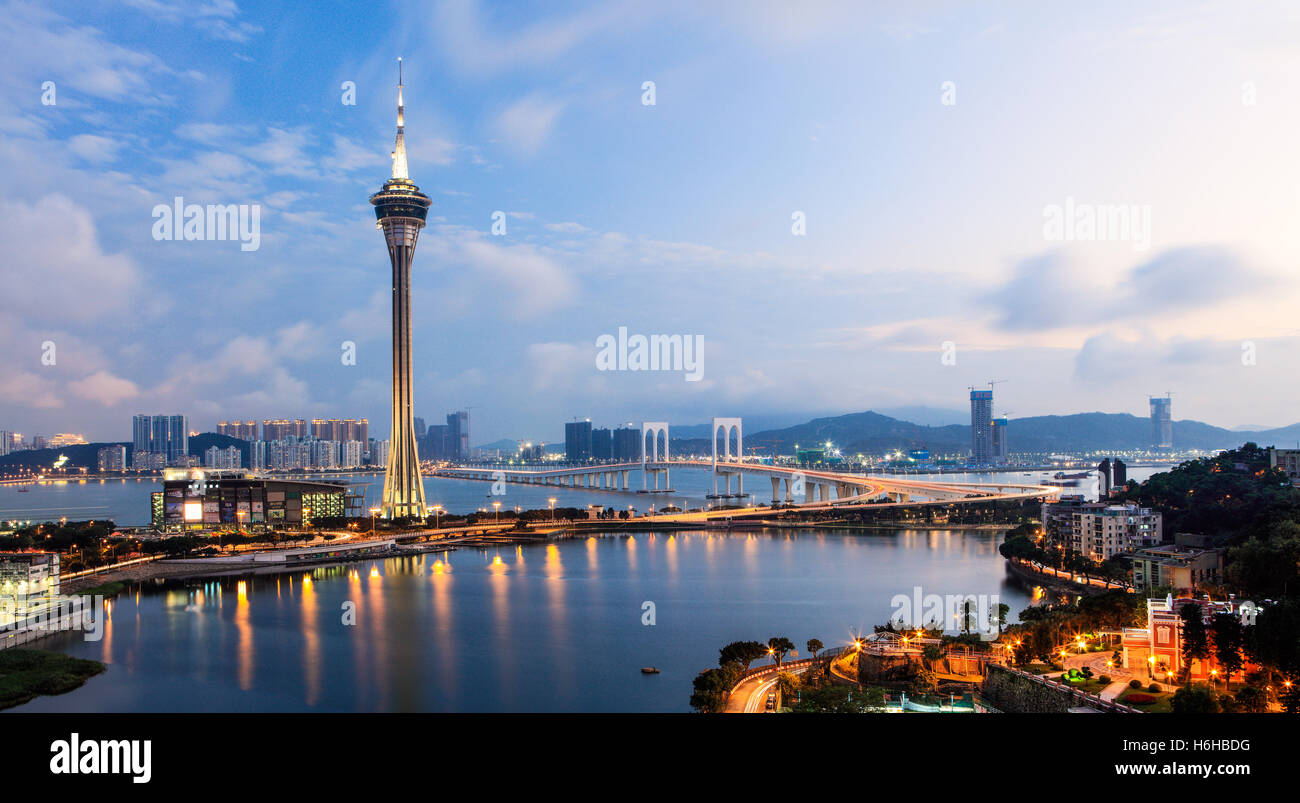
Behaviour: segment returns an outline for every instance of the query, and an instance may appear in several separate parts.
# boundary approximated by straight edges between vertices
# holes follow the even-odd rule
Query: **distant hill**
[[[814,419],[796,426],[745,433],[746,451],[769,451],[774,445],[778,453],[791,454],[796,444],[807,446],[829,441],[846,454],[877,454],[900,449],[927,448],[936,453],[964,453],[970,449],[970,425],[924,426],[870,411]],[[1008,436],[1012,452],[1068,452],[1139,449],[1150,445],[1150,419],[1131,415],[1092,412],[1063,416],[1042,416],[1011,419]],[[1295,444],[1300,438],[1300,424],[1260,431],[1234,431],[1191,420],[1174,421],[1173,435],[1176,448],[1213,450],[1231,448],[1251,440],[1262,446]],[[674,438],[673,453],[707,453],[710,449],[706,427],[702,438]]]
[[[108,446],[126,446],[128,466],[131,465],[133,449],[131,442],[99,442],[94,443],[34,450],[23,450],[0,457],[0,468],[23,467],[30,469],[49,468],[60,455],[68,456],[68,467],[85,467],[93,471],[98,470],[98,449]],[[240,447],[244,466],[249,465],[250,449],[247,441],[216,433],[203,433],[189,437],[188,454],[202,459],[204,451],[211,446],[226,448],[233,445]]]
[[[250,466],[251,449],[248,441],[217,433],[201,433],[188,438],[188,454],[197,457],[201,463],[205,451],[213,446],[223,449],[235,446],[240,449],[242,457],[242,465],[246,467]]]
[[[94,470],[98,470],[98,450],[106,446],[125,445],[129,454],[132,446],[128,443],[114,443],[102,442],[67,446],[59,448],[31,449],[19,451],[0,457],[0,469],[8,468],[47,469],[62,455],[68,456],[68,467],[86,467]]]

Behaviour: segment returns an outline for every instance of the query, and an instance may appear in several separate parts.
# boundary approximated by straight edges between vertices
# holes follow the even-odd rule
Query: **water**
[[[442,505],[449,513],[464,514],[484,508],[490,511],[492,501],[501,502],[501,510],[546,508],[553,496],[558,507],[585,507],[594,503],[624,511],[630,504],[639,512],[646,512],[653,503],[658,510],[671,503],[679,507],[702,507],[711,488],[711,474],[708,470],[679,468],[670,472],[676,494],[643,494],[548,486],[506,484],[504,495],[490,496],[490,482],[433,478],[424,479],[427,503]],[[151,480],[105,480],[91,479],[42,483],[31,486],[28,493],[20,493],[15,486],[0,486],[0,521],[22,520],[46,521],[65,516],[73,520],[107,518],[122,526],[138,526],[150,524],[150,493],[162,487]],[[899,479],[910,478],[930,481],[1034,483],[1051,477],[1052,471],[1044,471],[1027,478],[1019,472],[991,474],[984,473],[899,475]],[[383,475],[356,474],[341,477],[365,490],[365,509],[381,503]],[[771,498],[771,488],[768,480],[750,477],[745,488],[761,503]],[[1065,493],[1083,493],[1094,499],[1098,495],[1095,475],[1076,488],[1061,489]],[[1129,477],[1140,482],[1162,468],[1138,468],[1129,470]],[[629,481],[633,488],[640,488],[640,471],[631,471]]]
[[[1029,604],[1029,594],[1009,580],[997,548],[1001,534],[971,531],[839,531],[807,530],[733,534],[694,533],[611,535],[492,550],[466,550],[302,570],[295,574],[170,583],[124,594],[113,604],[102,640],[90,643],[74,632],[51,637],[42,646],[106,662],[109,669],[72,694],[37,699],[14,710],[82,712],[115,711],[379,711],[670,712],[687,710],[694,675],[717,662],[717,649],[732,640],[788,636],[801,650],[812,636],[833,647],[891,617],[891,598],[920,586],[925,594],[997,594],[1015,615]],[[655,625],[642,625],[645,601],[655,605]],[[343,624],[345,604],[355,604],[355,625]],[[657,666],[662,675],[641,675],[642,666]]]

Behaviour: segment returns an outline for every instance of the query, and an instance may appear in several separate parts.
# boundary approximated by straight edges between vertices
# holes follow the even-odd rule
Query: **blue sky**
[[[1298,287],[1300,13],[1287,3],[1100,3],[1078,8],[1032,3],[571,3],[250,4],[131,0],[119,3],[8,3],[0,15],[0,229],[0,263],[7,300],[0,312],[0,428],[29,433],[82,432],[92,439],[126,438],[133,412],[185,412],[201,430],[224,418],[368,416],[379,434],[388,428],[388,263],[367,199],[389,173],[395,111],[395,57],[405,57],[410,175],[435,202],[414,263],[416,411],[428,420],[472,405],[474,440],[559,437],[564,419],[702,421],[712,416],[820,414],[916,404],[961,409],[967,388],[997,377],[998,410],[1016,416],[1100,410],[1145,415],[1147,394],[1173,391],[1175,416],[1229,426],[1297,421]],[[245,253],[233,242],[155,242],[151,209],[179,195],[196,204],[260,204],[261,247]],[[595,340],[624,326],[632,333],[704,336],[705,377],[595,370]],[[1150,244],[1048,240],[1044,209],[1077,203],[1149,208]],[[357,343],[357,365],[340,363],[342,342]],[[506,212],[506,236],[491,235],[493,212]],[[656,105],[642,105],[642,82],[655,82]],[[56,104],[41,104],[44,81],[55,83]],[[342,103],[344,81],[356,84],[356,105]],[[941,362],[944,341],[956,344],[956,364]],[[47,341],[58,347],[54,366],[40,361]],[[794,212],[805,216],[806,236],[791,233]]]

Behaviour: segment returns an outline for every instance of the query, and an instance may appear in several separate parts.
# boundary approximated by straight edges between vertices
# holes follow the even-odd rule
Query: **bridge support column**
[[[737,493],[743,496],[744,492],[743,487],[743,474],[738,472],[736,475],[737,479]]]
[[[824,484],[817,484],[817,501],[822,502],[828,501],[829,493],[829,486]]]
[[[785,492],[784,501],[787,503],[793,503],[793,495],[791,485],[791,480],[789,476],[784,478],[785,488]]]
[[[775,502],[779,501],[780,478],[775,476],[770,478],[772,489],[772,501]]]

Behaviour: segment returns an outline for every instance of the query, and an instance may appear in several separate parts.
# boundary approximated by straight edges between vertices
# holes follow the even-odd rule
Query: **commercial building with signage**
[[[190,470],[170,472],[164,475],[163,491],[153,493],[152,522],[155,529],[165,532],[178,532],[226,527],[274,528],[296,528],[308,526],[322,519],[359,515],[360,495],[349,492],[349,486],[340,482],[287,480],[261,477],[243,472]]]

